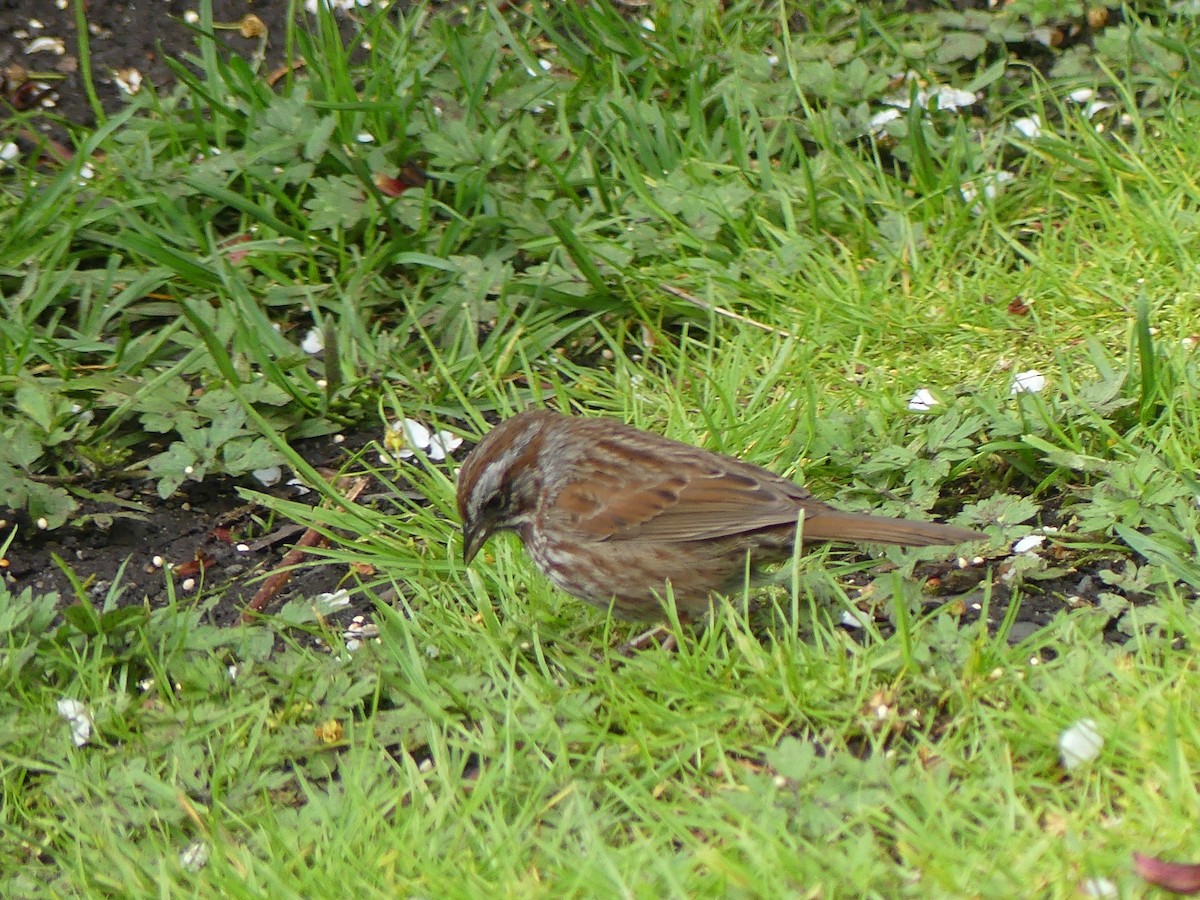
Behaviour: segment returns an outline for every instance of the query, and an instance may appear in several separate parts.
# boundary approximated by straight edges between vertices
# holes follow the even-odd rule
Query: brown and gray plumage
[[[469,563],[494,531],[514,530],[539,568],[561,589],[594,605],[633,619],[660,619],[665,585],[670,583],[678,612],[685,618],[697,618],[708,609],[712,593],[733,591],[743,584],[748,556],[751,569],[791,558],[801,512],[803,541],[848,541],[916,546],[959,543],[986,538],[984,534],[955,526],[840,511],[813,497],[806,489],[763,468],[603,418],[573,417],[546,410],[529,410],[500,423],[469,453],[458,474],[457,506],[464,528],[464,559]]]

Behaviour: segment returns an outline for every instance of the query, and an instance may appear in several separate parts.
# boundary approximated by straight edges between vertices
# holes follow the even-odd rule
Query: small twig
[[[254,620],[256,613],[261,612],[272,599],[289,581],[293,570],[304,558],[308,549],[326,544],[327,538],[313,528],[308,528],[289,552],[285,556],[274,572],[269,576],[244,609],[239,620],[243,625]],[[355,480],[345,492],[345,499],[352,502],[365,490],[369,480],[363,476]]]
[[[266,83],[273,88],[277,82],[287,75],[304,67],[305,63],[302,61],[297,61],[277,68],[266,77]]]
[[[661,282],[657,285],[661,290],[698,308],[716,315],[758,328],[765,331],[784,337],[792,337],[790,333],[721,307],[715,306],[676,286]]]
[[[247,544],[247,553],[252,553],[269,548],[297,533],[305,530],[304,526],[297,523],[289,523],[277,529],[273,532],[253,542]]]

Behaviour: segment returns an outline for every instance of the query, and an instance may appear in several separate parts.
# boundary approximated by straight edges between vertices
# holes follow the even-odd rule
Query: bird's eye
[[[484,503],[482,508],[483,512],[493,515],[500,513],[504,504],[502,494],[496,493],[488,497]]]

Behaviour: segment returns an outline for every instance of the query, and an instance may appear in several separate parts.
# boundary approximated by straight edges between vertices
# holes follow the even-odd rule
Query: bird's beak
[[[464,523],[463,530],[463,554],[464,564],[469,565],[490,535],[489,529],[481,523]]]

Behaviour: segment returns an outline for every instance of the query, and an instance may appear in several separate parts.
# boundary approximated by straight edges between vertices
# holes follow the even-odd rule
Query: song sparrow
[[[646,432],[609,419],[573,417],[546,410],[528,410],[504,421],[491,430],[466,458],[458,474],[457,503],[464,530],[464,559],[469,563],[494,531],[515,530],[536,564],[559,588],[576,597],[634,620],[661,617],[660,598],[668,581],[681,619],[696,618],[708,609],[711,595],[741,586],[747,568],[791,558],[801,512],[803,541],[851,541],[909,545],[953,544],[986,537],[978,532],[947,525],[839,511],[812,496],[806,489],[761,467]]]

